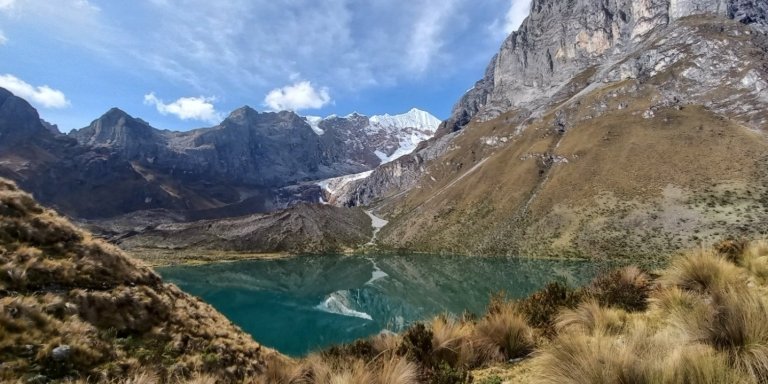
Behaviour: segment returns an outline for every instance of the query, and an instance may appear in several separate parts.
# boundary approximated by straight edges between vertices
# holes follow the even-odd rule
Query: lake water
[[[298,356],[334,344],[348,342],[387,330],[398,332],[411,323],[442,313],[459,314],[466,311],[482,314],[491,294],[502,290],[512,297],[525,297],[555,279],[577,286],[586,282],[608,265],[574,260],[549,260],[510,258],[481,258],[461,256],[391,255],[372,256],[324,255],[272,260],[259,260],[191,266],[159,268],[158,272],[168,281],[177,284],[184,290],[205,300],[261,343],[289,355]]]

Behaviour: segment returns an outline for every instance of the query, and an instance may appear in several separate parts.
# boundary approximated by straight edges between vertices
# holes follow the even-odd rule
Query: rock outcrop
[[[688,16],[730,18],[761,30],[768,26],[768,4],[762,1],[742,0],[636,0],[579,1],[533,0],[529,17],[504,42],[499,53],[493,58],[483,79],[458,102],[443,131],[448,132],[460,129],[472,119],[489,120],[511,110],[519,110],[534,114],[569,98],[581,90],[572,83],[594,76],[594,66],[604,66],[624,59],[650,36],[652,31],[669,26]]]

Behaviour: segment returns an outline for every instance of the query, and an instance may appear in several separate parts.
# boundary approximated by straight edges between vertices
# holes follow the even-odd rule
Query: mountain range
[[[292,112],[261,113],[247,107],[235,110],[218,126],[183,132],[160,130],[114,107],[88,126],[63,135],[54,127],[40,120],[36,111],[25,101],[0,89],[0,174],[16,181],[42,202],[55,207],[69,216],[82,219],[101,219],[148,210],[167,210],[192,218],[222,217],[269,211],[290,206],[298,202],[318,202],[321,197],[321,189],[312,183],[302,186],[306,182],[371,170],[383,161],[390,161],[412,150],[418,142],[431,137],[440,122],[431,114],[415,109],[398,116],[364,116],[356,113],[345,117],[301,117]]]
[[[345,233],[365,234],[370,229],[360,210],[341,207],[366,207],[390,221],[376,237],[380,248],[470,254],[508,254],[536,256],[653,257],[724,237],[766,235],[768,216],[768,3],[745,0],[572,0],[534,0],[529,15],[518,30],[507,37],[480,80],[457,103],[450,118],[441,123],[418,109],[399,116],[301,117],[292,112],[260,113],[246,107],[234,111],[219,125],[187,132],[161,131],[114,108],[87,127],[62,136],[24,101],[4,92],[0,98],[0,175],[13,179],[39,199],[76,218],[89,219],[95,230],[110,228],[110,236],[146,245],[142,235],[162,245],[181,233],[200,233],[218,220],[270,212],[294,206],[298,202],[327,202],[339,208],[330,216],[326,211],[301,208],[293,213],[305,218],[318,214],[324,217],[353,217]],[[258,228],[249,218],[225,225],[234,236]],[[180,226],[155,227],[163,223],[187,223]],[[208,233],[224,241],[232,236]]]

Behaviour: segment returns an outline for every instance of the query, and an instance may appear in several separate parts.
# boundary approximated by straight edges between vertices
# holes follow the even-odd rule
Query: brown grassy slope
[[[768,145],[764,137],[699,106],[657,107],[653,118],[642,118],[656,96],[651,87],[641,87],[640,94],[630,94],[639,84],[632,81],[589,94],[580,104],[588,106],[600,103],[612,94],[608,112],[596,117],[589,116],[591,108],[575,106],[565,109],[571,124],[565,133],[558,132],[556,112],[530,123],[518,136],[513,113],[485,123],[476,123],[455,141],[455,149],[431,165],[428,173],[438,181],[425,180],[405,198],[391,205],[392,225],[382,231],[381,239],[387,246],[469,253],[523,253],[527,255],[580,254],[624,256],[658,255],[692,246],[701,239],[714,239],[725,233],[756,235],[767,221],[768,179],[764,172]],[[486,145],[488,137],[505,138],[507,143]]]
[[[765,78],[768,40],[738,23],[712,18],[688,18],[654,35],[621,61],[586,70],[565,87],[570,92],[552,98],[548,107],[537,111],[513,110],[491,121],[474,121],[455,138],[448,152],[426,165],[426,172],[416,187],[406,194],[379,202],[377,208],[390,222],[379,237],[383,246],[431,251],[492,254],[503,253],[535,256],[650,257],[665,255],[731,234],[762,237],[768,222],[768,154],[765,137],[767,116],[764,96],[746,85],[749,75]],[[631,70],[653,56],[669,59],[633,74]]]
[[[10,182],[0,179],[0,362],[0,380],[53,379],[87,377],[98,381],[123,377],[139,369],[157,373],[163,380],[180,379],[199,373],[209,373],[222,382],[239,381],[264,370],[264,358],[275,353],[263,348],[208,305],[182,292],[175,286],[163,283],[158,275],[132,260],[117,249],[91,237],[54,213],[39,206],[33,199]]]

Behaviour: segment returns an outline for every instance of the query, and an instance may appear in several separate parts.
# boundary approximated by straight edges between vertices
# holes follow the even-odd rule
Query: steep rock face
[[[129,160],[148,158],[155,158],[166,144],[167,140],[162,133],[143,121],[132,117],[120,109],[113,108],[85,128],[73,131],[69,136],[76,139],[81,145],[90,147],[107,148],[124,159]]]
[[[23,141],[28,140],[37,135],[44,135],[47,131],[41,123],[39,116],[32,106],[22,99],[17,97],[5,89],[0,88],[0,148],[5,148],[12,147]]]
[[[765,27],[768,7],[765,3],[748,0],[651,0],[631,1],[625,0],[579,1],[536,0],[532,4],[530,15],[516,32],[512,33],[504,42],[498,55],[494,57],[486,74],[477,87],[466,94],[456,106],[445,130],[450,131],[459,129],[474,117],[486,121],[512,109],[527,110],[529,114],[565,100],[581,90],[570,85],[578,76],[591,77],[590,68],[619,60],[645,39],[653,29],[666,26],[688,16],[703,15],[728,17],[747,24],[753,24],[760,28]]]
[[[729,235],[760,236],[768,221],[766,164],[768,120],[768,37],[765,32],[765,4],[746,1],[714,2],[679,2],[651,1],[623,2],[535,1],[529,18],[518,33],[511,34],[494,63],[493,88],[487,95],[488,101],[464,129],[448,134],[452,129],[441,127],[450,141],[431,161],[422,162],[420,173],[410,172],[404,180],[418,180],[406,191],[389,191],[385,186],[369,199],[390,222],[378,237],[384,246],[439,252],[559,256],[565,254],[596,257],[654,257]],[[431,149],[440,140],[434,139],[417,154]]]
[[[5,179],[0,179],[0,323],[0,380],[5,382],[28,381],[39,382],[81,380],[105,382],[128,378],[144,373],[144,378],[156,376],[164,382],[189,380],[198,374],[209,374],[215,382],[241,382],[247,378],[252,379],[265,371],[268,358],[281,358],[275,352],[261,346],[208,305],[184,293],[174,285],[166,284],[150,269],[133,260],[114,247],[94,238],[51,211],[41,207],[27,194]]]

